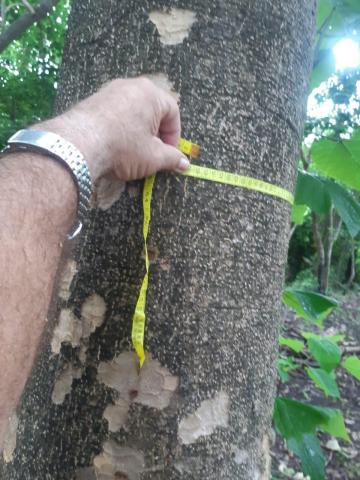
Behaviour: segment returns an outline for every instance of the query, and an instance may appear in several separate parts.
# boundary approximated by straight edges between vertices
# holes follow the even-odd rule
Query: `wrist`
[[[57,134],[67,141],[73,144],[80,152],[83,156],[88,166],[93,185],[96,185],[99,179],[110,171],[105,162],[106,149],[104,147],[100,132],[96,128],[86,114],[77,111],[73,109],[59,116],[36,125],[33,129],[39,129]]]

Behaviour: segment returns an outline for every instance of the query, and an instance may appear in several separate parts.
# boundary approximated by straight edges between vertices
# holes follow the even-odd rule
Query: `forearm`
[[[2,441],[2,435],[9,416],[15,408],[21,394],[33,362],[46,319],[58,263],[61,253],[63,240],[74,222],[77,202],[77,194],[74,182],[64,167],[52,159],[36,155],[23,153],[7,155],[0,160],[0,320],[0,369],[0,448]]]
[[[44,327],[64,238],[74,224],[77,202],[77,195],[75,183],[66,168],[52,159],[36,155],[22,153],[8,155],[0,160],[0,383],[0,450],[5,426],[20,397],[33,363],[38,343]],[[88,165],[93,185],[104,175],[114,172],[123,182],[152,175],[162,169],[182,171],[188,169],[189,163],[176,147],[180,136],[180,114],[175,100],[145,79],[115,80],[59,117],[45,122],[32,128],[53,132],[74,145],[83,155]]]

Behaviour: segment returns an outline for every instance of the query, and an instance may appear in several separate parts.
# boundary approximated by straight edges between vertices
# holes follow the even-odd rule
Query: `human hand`
[[[102,87],[98,92],[84,100],[63,114],[40,125],[41,129],[53,131],[72,143],[82,152],[88,164],[91,176],[94,183],[102,176],[113,171],[119,179],[126,181],[147,177],[161,170],[185,171],[189,166],[189,160],[176,148],[180,135],[180,116],[177,104],[173,97],[144,77],[133,79],[120,79],[114,80]]]

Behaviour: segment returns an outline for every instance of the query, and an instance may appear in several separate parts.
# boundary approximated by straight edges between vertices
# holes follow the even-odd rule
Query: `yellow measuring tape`
[[[144,343],[146,297],[149,279],[149,261],[147,247],[147,239],[151,215],[151,199],[155,176],[152,176],[145,179],[143,194],[143,232],[145,255],[145,262],[146,270],[141,287],[132,321],[132,342],[139,359],[140,366],[141,368],[145,360]],[[253,190],[257,191],[280,198],[288,202],[292,205],[294,200],[293,195],[288,191],[282,188],[266,182],[250,177],[238,175],[197,165],[192,165],[183,175],[205,180],[221,183]],[[183,153],[193,158],[198,157],[200,150],[199,146],[185,139],[180,139],[178,147]]]

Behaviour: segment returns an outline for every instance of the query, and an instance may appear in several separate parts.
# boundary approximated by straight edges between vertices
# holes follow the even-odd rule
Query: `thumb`
[[[162,142],[159,138],[155,138],[154,141],[154,159],[156,159],[156,170],[170,170],[175,171],[182,172],[186,171],[189,167],[190,163],[186,156],[175,147],[166,143]]]

